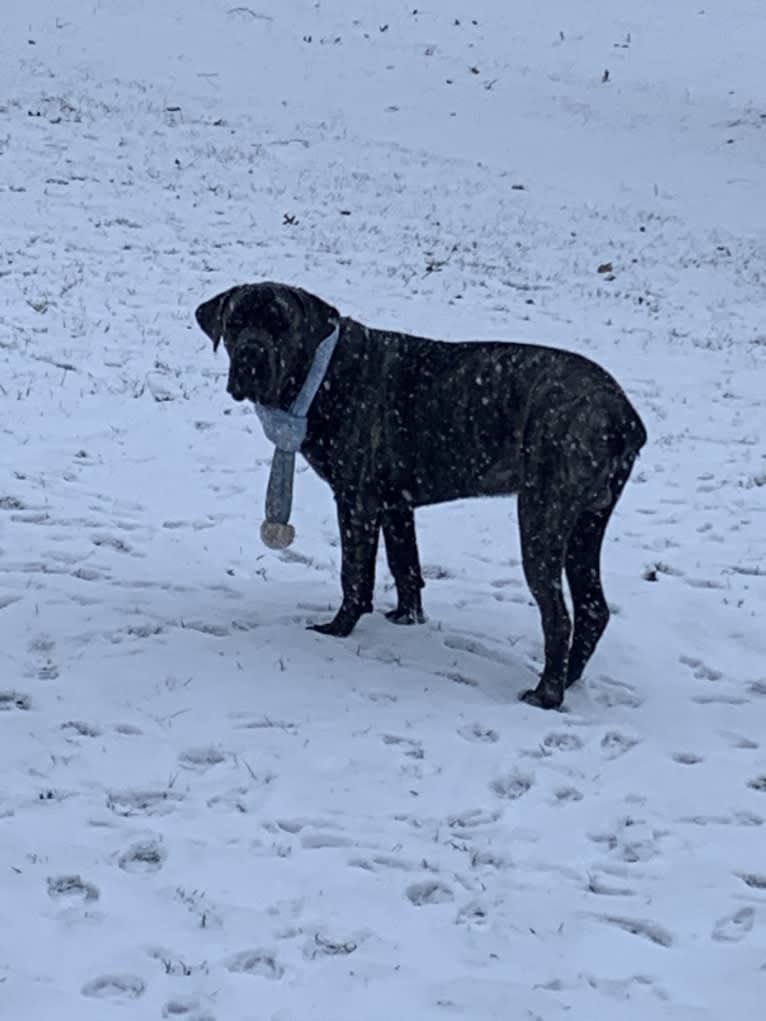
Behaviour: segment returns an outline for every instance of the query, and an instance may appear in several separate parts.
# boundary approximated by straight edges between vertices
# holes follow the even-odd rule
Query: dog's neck
[[[290,452],[297,452],[304,442],[307,429],[307,416],[313,401],[325,377],[340,334],[340,323],[336,322],[332,331],[317,347],[307,376],[289,411],[255,402],[255,409],[267,437],[278,449]]]

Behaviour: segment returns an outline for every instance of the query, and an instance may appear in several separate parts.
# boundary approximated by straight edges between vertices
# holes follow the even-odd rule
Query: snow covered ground
[[[762,1018],[766,984],[766,266],[764,16],[762,0],[585,3],[488,0],[355,0],[262,0],[241,7],[229,0],[7,0],[0,42],[0,1013],[10,1021],[180,1017],[193,1021],[436,1021]],[[296,479],[296,546],[278,556],[258,542],[270,452],[253,411],[226,398],[226,357],[215,357],[191,316],[197,302],[236,282],[268,278],[304,285],[365,322],[437,336],[528,339],[573,347],[603,362],[627,388],[651,436],[612,522],[603,561],[613,618],[583,683],[568,693],[565,713],[543,713],[516,701],[540,668],[540,624],[520,571],[514,502],[483,499],[419,513],[428,625],[395,629],[377,612],[342,642],[303,629],[337,605],[340,560],[331,492],[306,469]],[[378,607],[391,604],[390,578],[380,563]]]

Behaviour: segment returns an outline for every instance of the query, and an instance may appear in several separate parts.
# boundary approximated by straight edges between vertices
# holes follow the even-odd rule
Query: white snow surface
[[[4,0],[0,41],[0,1010],[2,1019],[270,1021],[761,1019],[766,991],[766,250],[766,111],[763,0],[612,0],[608,3],[514,0],[324,0]],[[541,625],[520,569],[514,500],[471,500],[418,512],[428,624],[396,629],[380,613],[393,601],[389,574],[379,563],[376,610],[344,642],[306,631],[305,623],[330,616],[339,600],[339,547],[331,492],[303,463],[295,485],[296,546],[276,555],[258,539],[270,452],[252,408],[234,405],[225,394],[226,365],[193,322],[195,305],[231,284],[265,278],[303,285],[368,324],[446,338],[521,339],[566,346],[596,358],[620,379],[645,420],[650,437],[611,523],[604,549],[604,579],[614,616],[582,682],[567,693],[564,713],[545,713],[517,701],[541,667]]]

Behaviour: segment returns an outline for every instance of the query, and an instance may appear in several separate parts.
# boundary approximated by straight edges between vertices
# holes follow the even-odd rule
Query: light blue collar
[[[290,410],[288,411],[255,403],[255,409],[267,437],[277,449],[289,452],[299,451],[305,439],[307,428],[307,414],[319,388],[323,381],[339,338],[340,324],[336,323],[334,329],[318,346],[306,379]]]

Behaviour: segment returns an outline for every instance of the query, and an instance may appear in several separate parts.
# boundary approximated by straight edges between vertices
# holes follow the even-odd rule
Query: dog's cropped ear
[[[199,305],[195,311],[195,318],[202,331],[209,337],[213,344],[214,351],[217,351],[223,335],[223,314],[226,303],[231,296],[234,289],[229,289]]]

